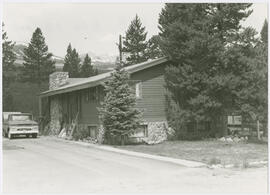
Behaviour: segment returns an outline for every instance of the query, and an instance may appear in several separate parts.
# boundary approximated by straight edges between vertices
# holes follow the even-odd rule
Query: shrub
[[[221,160],[218,158],[215,157],[210,159],[208,164],[210,165],[214,165],[221,164]]]
[[[89,132],[87,128],[78,129],[78,128],[74,131],[73,136],[73,140],[74,138],[77,142],[77,140],[81,140],[85,138],[89,137]]]

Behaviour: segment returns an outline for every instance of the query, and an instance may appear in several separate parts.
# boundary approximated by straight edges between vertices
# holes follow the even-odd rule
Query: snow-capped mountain
[[[16,44],[15,46],[14,44],[13,51],[15,54],[17,59],[23,59],[23,53],[24,55],[23,50],[28,46],[25,44]]]
[[[92,62],[92,65],[98,68],[98,69],[106,71],[106,70],[110,70],[113,68],[114,68],[117,56],[116,55],[112,55],[106,54],[98,55],[90,51],[89,50],[88,54],[91,58]],[[13,50],[17,58],[15,62],[17,66],[18,66],[22,65],[23,61],[23,55],[24,55],[23,51],[27,46],[27,44],[15,44]],[[64,64],[64,57],[53,55],[52,57],[56,62],[55,66],[56,64],[57,69],[61,70]],[[86,55],[86,53],[80,55],[81,60],[83,63],[83,60]]]
[[[87,53],[91,58],[92,62],[92,63],[96,65],[101,64],[115,64],[117,56],[116,55],[106,54],[102,54],[98,55],[90,51],[88,52],[80,55],[80,58],[83,60]]]
[[[14,44],[13,51],[15,53],[17,60],[23,59],[24,52],[23,52],[26,47],[27,49],[27,45],[25,44],[16,44],[15,46]],[[62,57],[53,55],[52,58],[57,61],[61,61],[60,62],[64,60],[64,58]]]

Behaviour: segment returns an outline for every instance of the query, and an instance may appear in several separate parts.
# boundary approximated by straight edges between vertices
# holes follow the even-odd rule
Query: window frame
[[[143,95],[142,97],[142,82],[140,81],[138,82],[136,82],[135,85],[135,95],[136,99],[142,99]]]

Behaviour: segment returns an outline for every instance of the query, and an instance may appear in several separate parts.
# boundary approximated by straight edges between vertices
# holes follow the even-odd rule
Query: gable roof
[[[74,91],[83,89],[97,86],[111,77],[111,73],[114,71],[110,71],[110,72],[105,73],[90,77],[86,78],[69,78],[67,84],[64,85],[56,89],[46,91],[41,93],[40,96],[50,96]],[[151,67],[164,63],[168,61],[168,57],[164,57],[156,59],[137,64],[125,67],[123,68],[131,74]]]

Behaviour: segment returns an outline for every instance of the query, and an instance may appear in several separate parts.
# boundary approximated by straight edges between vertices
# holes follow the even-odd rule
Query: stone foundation
[[[104,136],[105,132],[103,127],[101,124],[100,127],[98,129],[98,134],[97,139],[99,144],[103,144],[104,142]]]
[[[162,121],[160,122],[149,122],[148,125],[148,137],[144,138],[143,141],[149,144],[157,144],[162,142],[166,140],[167,140],[167,130],[168,128],[167,123],[166,121]]]

